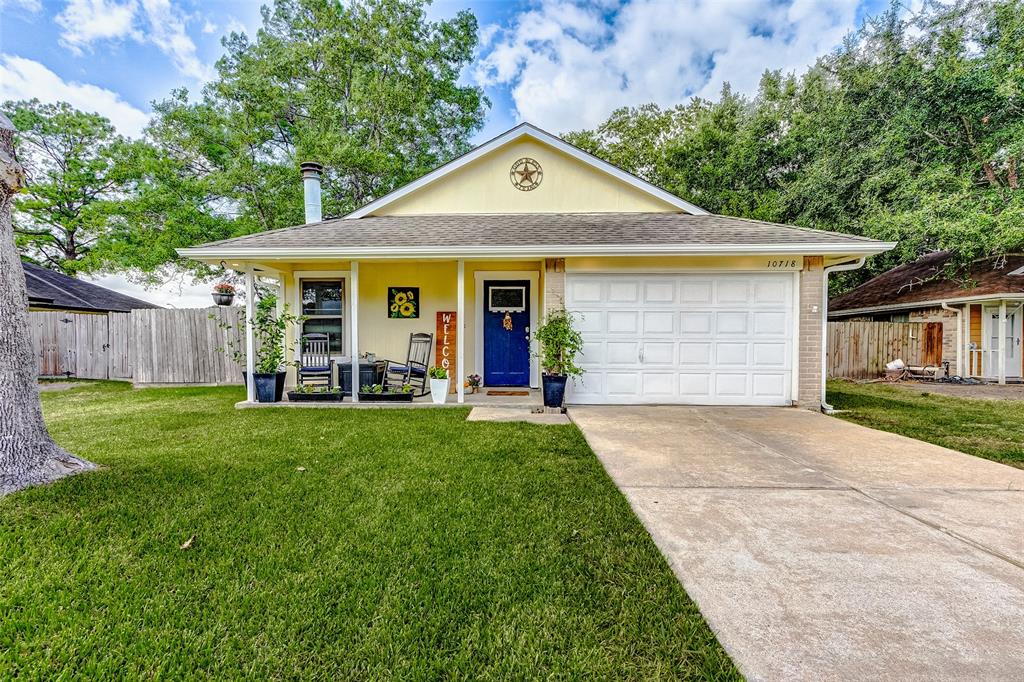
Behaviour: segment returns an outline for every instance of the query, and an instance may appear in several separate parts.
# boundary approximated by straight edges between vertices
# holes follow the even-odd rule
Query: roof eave
[[[914,302],[898,303],[837,310],[829,309],[828,317],[847,317],[851,316],[927,308],[941,307],[943,303],[950,304],[979,303],[988,301],[1011,300],[1019,300],[1024,301],[1024,292],[1004,292],[958,297],[951,297]]]
[[[177,249],[177,253],[182,257],[205,260],[214,259],[290,259],[327,260],[368,258],[387,259],[437,257],[460,258],[487,257],[520,257],[524,258],[606,256],[669,255],[681,256],[752,255],[768,254],[789,255],[835,255],[866,256],[879,254],[894,248],[897,244],[888,242],[868,242],[843,244],[801,243],[797,244],[736,244],[728,245],[680,244],[537,245],[479,246],[370,247],[328,247],[277,248],[257,247],[198,247]]]

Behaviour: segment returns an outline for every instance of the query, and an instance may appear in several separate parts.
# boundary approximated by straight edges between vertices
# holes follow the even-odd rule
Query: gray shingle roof
[[[781,247],[806,244],[867,247],[878,244],[880,252],[888,245],[863,237],[718,215],[694,215],[678,213],[576,213],[570,214],[452,214],[368,217],[356,219],[334,219],[209,243],[197,248],[221,247],[245,249],[383,248],[521,246],[707,245],[712,246],[776,245]]]
[[[161,307],[91,283],[85,282],[31,263],[22,262],[28,293],[30,306],[60,310],[76,310],[92,312],[129,312],[134,309]]]

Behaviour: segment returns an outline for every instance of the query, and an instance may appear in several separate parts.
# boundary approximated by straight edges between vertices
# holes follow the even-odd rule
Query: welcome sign
[[[443,367],[451,378],[449,382],[449,393],[455,393],[457,389],[457,382],[461,380],[459,376],[456,360],[457,346],[457,312],[438,311],[436,315],[436,357],[435,366]]]

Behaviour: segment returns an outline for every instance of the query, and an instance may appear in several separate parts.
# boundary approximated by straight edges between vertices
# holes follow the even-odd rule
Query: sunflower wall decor
[[[388,292],[388,317],[396,319],[410,319],[419,318],[419,287],[389,287]]]

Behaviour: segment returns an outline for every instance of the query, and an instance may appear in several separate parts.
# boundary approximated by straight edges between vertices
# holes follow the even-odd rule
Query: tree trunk
[[[93,464],[69,454],[52,441],[45,426],[39,399],[35,361],[29,333],[28,303],[25,279],[14,241],[11,217],[12,198],[24,184],[24,171],[16,159],[14,151],[14,126],[0,113],[0,496],[29,486],[51,482],[68,475],[95,468]]]

